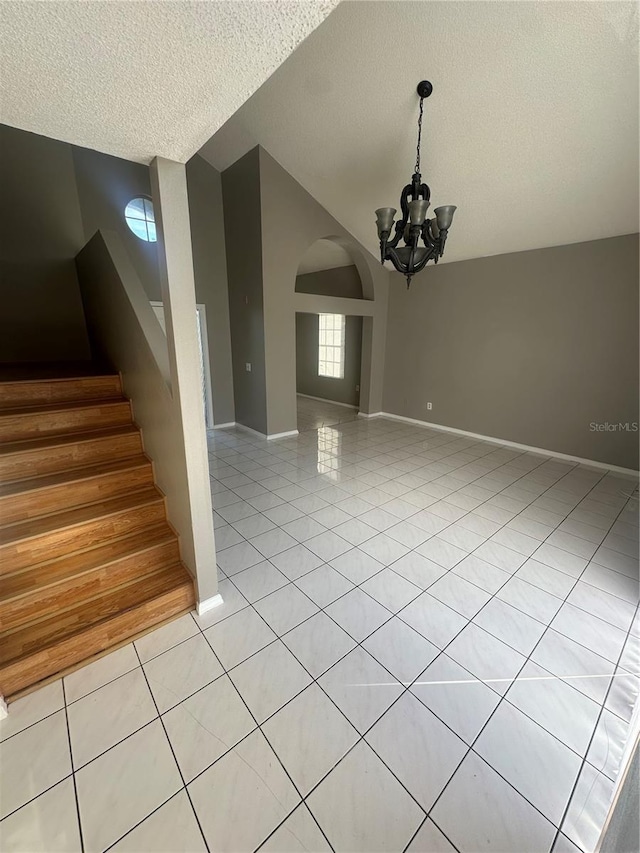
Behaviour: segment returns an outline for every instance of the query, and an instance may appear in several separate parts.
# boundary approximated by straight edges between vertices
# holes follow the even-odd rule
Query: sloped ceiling
[[[251,0],[180,2],[112,0],[45,2],[3,0],[0,4],[0,122],[12,126],[135,161],[148,162],[156,155],[182,162],[187,161],[332,10],[338,0]]]
[[[418,102],[414,87],[424,77],[432,81],[435,93],[425,103],[422,172],[432,191],[432,205],[456,204],[458,208],[444,259],[450,261],[620,235],[638,230],[638,5],[631,2],[373,2],[344,0],[203,148],[200,154],[222,171],[258,142],[271,153],[318,201],[375,255],[378,251],[374,211],[379,206],[399,206],[399,194],[414,167]]]

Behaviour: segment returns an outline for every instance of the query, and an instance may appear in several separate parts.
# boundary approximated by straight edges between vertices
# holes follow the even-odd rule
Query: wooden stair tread
[[[164,499],[162,494],[153,486],[148,486],[129,494],[72,508],[67,510],[46,514],[22,521],[0,526],[1,540],[3,544],[33,537],[55,530],[72,526],[103,517],[148,503],[158,502]]]
[[[0,485],[0,498],[64,484],[68,484],[106,475],[111,473],[124,471],[150,464],[150,460],[143,454],[136,455],[118,460],[73,468],[58,472],[13,481]]]
[[[98,568],[106,567],[125,556],[139,554],[161,544],[173,541],[177,538],[172,529],[165,523],[151,526],[143,530],[115,539],[111,539],[104,544],[51,560],[44,561],[4,576],[0,590],[0,603],[28,594],[36,590],[45,590],[70,578],[88,573]]]
[[[71,509],[40,516],[0,527],[0,540],[2,544],[14,543],[96,519],[103,518],[145,504],[164,501],[163,495],[153,485],[126,495],[111,499],[83,505]]]
[[[93,399],[89,398],[75,401],[64,401],[45,403],[35,403],[31,405],[22,405],[14,407],[10,406],[0,408],[0,419],[19,416],[23,415],[44,414],[59,412],[72,411],[80,409],[94,409],[98,407],[128,404],[129,402],[124,396],[109,398],[97,398]]]
[[[0,635],[0,667],[10,664],[35,651],[41,652],[70,638],[105,620],[122,615],[135,608],[183,585],[193,585],[191,576],[181,562],[161,569],[138,580],[99,596],[88,602],[84,601],[60,614],[27,626]]]
[[[19,441],[6,442],[0,446],[0,455],[10,455],[16,453],[22,453],[30,451],[40,451],[44,449],[51,449],[66,445],[78,444],[87,441],[106,439],[119,436],[139,433],[138,428],[132,424],[122,426],[103,428],[72,433],[66,433],[58,435],[51,435]]]
[[[35,376],[16,376],[0,383],[0,409],[59,401],[69,401],[100,398],[118,398],[122,396],[120,376],[116,374],[100,373],[102,374],[73,375],[53,377]]]

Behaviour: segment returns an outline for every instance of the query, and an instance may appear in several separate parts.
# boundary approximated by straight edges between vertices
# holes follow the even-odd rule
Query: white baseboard
[[[234,422],[230,422],[219,424],[214,424],[213,429],[215,430],[229,428],[237,426],[235,420]]]
[[[277,439],[295,436],[299,435],[298,429],[294,429],[296,430],[287,431],[279,433],[273,434],[269,434],[266,436],[269,441]]]
[[[240,423],[236,423],[235,426],[242,431],[246,431],[258,437],[269,441],[288,437],[297,436],[299,433],[297,429],[294,430],[271,434],[267,434],[260,432]]]
[[[360,411],[358,413],[358,417],[369,419],[385,416],[385,413],[382,412],[368,413]]]
[[[0,720],[8,717],[8,707],[1,693],[0,695]]]
[[[223,599],[220,593],[203,601],[199,601],[197,605],[197,613],[201,616],[223,604]]]
[[[356,405],[340,402],[326,398],[323,398],[297,392],[297,396],[317,401],[331,403],[329,404],[345,407],[352,409],[356,409],[360,408]]]
[[[397,421],[430,428],[435,430],[476,439],[521,450],[525,452],[532,452],[563,460],[577,463],[638,478],[639,471],[585,458],[571,455],[547,449],[518,443],[511,441],[438,424],[385,412],[381,412],[374,415],[362,415],[366,417],[382,417]]]

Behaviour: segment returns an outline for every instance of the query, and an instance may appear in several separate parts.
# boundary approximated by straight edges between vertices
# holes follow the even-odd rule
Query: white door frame
[[[208,339],[206,312],[206,305],[198,303],[196,305],[198,323],[202,348],[203,360],[203,377],[206,391],[204,403],[206,429],[213,429],[214,425],[213,402]],[[152,301],[150,303],[158,317],[158,308],[164,312],[164,307],[162,302]],[[166,335],[166,328],[164,322],[160,323]]]
[[[206,308],[205,304],[196,303],[196,308],[198,312],[198,316],[203,356],[204,379],[206,391],[205,402],[206,422],[206,426],[209,430],[214,428],[214,421],[213,400],[208,337],[208,327],[206,315]]]

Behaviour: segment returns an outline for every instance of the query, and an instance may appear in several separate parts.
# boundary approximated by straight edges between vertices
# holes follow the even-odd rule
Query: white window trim
[[[322,313],[318,315],[318,377],[340,380],[344,378],[346,339],[346,316],[341,314],[334,314]],[[340,345],[321,343],[321,335],[323,331],[325,332],[330,331],[334,332],[339,331],[341,336]],[[329,359],[321,357],[322,348],[327,349],[334,351],[338,351],[339,359],[333,358]],[[334,365],[338,365],[338,373],[326,373],[326,367],[328,364]],[[323,328],[323,318],[331,318],[331,329]],[[337,325],[334,318],[340,318],[339,329],[334,328]],[[324,373],[322,366],[324,362],[325,368]]]
[[[131,232],[139,239],[144,242],[153,243],[157,242],[157,237],[153,200],[145,196],[136,196],[128,202],[125,207],[124,214],[125,221]],[[127,212],[131,203],[138,200],[142,200],[144,216],[135,216]],[[130,222],[143,223],[146,237],[136,232]],[[152,239],[149,228],[152,223],[154,235]],[[148,204],[151,208],[151,216],[147,209]]]

